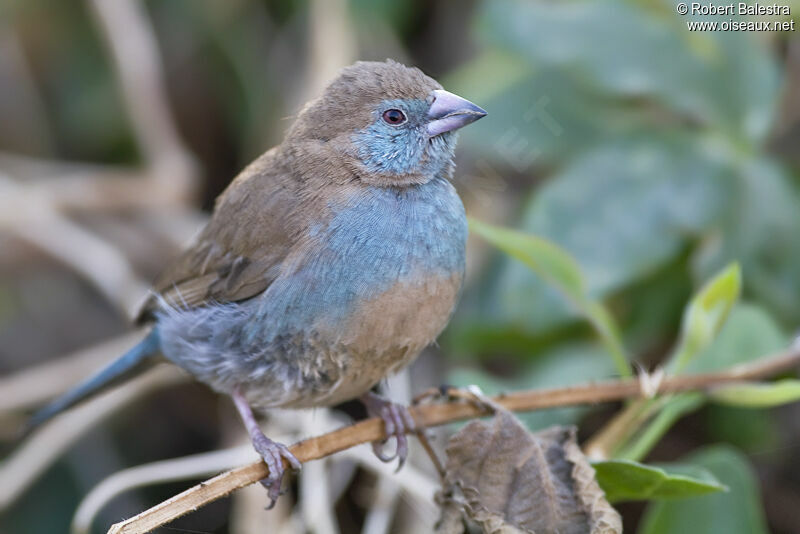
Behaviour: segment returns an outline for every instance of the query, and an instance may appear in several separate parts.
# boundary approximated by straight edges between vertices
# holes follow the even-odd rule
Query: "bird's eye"
[[[406,117],[404,113],[400,110],[396,109],[389,109],[384,112],[382,116],[385,122],[391,125],[398,125],[403,123],[406,121]]]

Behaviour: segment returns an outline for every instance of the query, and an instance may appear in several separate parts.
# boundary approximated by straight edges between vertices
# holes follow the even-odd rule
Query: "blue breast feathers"
[[[262,295],[240,303],[222,303],[187,310],[167,307],[157,315],[164,355],[219,391],[228,392],[245,383],[248,400],[258,406],[301,406],[337,402],[362,393],[388,372],[404,364],[436,336],[447,320],[463,277],[467,228],[463,206],[452,185],[445,178],[436,178],[424,184],[399,188],[367,187],[330,209],[333,216],[310,232],[295,264],[284,265],[284,270]],[[355,359],[341,343],[346,342],[361,339],[358,349],[373,355],[368,359]],[[380,303],[400,287],[403,310],[382,307]],[[417,321],[408,325],[409,315]]]
[[[414,282],[413,277],[460,275],[464,271],[467,228],[463,205],[452,185],[442,177],[424,184],[399,188],[368,187],[334,210],[334,215],[327,225],[314,231],[319,250],[310,251],[300,266],[292,272],[278,278],[259,299],[258,320],[260,331],[251,332],[251,341],[268,341],[279,335],[302,332],[314,324],[325,323],[333,327],[344,322],[350,313],[359,303],[374,297],[399,282]]]

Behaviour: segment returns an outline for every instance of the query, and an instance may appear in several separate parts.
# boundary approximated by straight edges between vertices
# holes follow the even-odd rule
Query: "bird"
[[[35,427],[62,411],[166,358],[215,390],[231,397],[256,449],[270,470],[264,482],[273,506],[279,495],[286,467],[296,470],[302,466],[287,447],[263,435],[253,410],[320,407],[360,398],[369,414],[383,419],[386,435],[397,440],[393,456],[382,453],[383,442],[372,445],[379,458],[404,464],[407,454],[406,432],[416,428],[407,409],[373,392],[374,385],[411,363],[441,333],[453,314],[464,281],[467,229],[465,209],[452,183],[457,130],[485,116],[487,111],[447,90],[417,68],[390,61],[360,61],[342,69],[320,96],[302,107],[281,144],[265,152],[244,169],[217,199],[209,222],[187,248],[157,277],[135,322],[150,329],[135,347],[32,416],[30,423]]]

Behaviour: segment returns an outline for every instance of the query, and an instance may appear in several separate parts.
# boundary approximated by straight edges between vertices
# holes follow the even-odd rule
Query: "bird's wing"
[[[140,323],[152,319],[154,313],[164,305],[182,308],[195,308],[210,303],[238,301],[252,297],[264,291],[276,277],[282,259],[287,255],[299,229],[294,222],[293,211],[298,202],[297,182],[276,164],[274,152],[270,151],[247,167],[218,199],[211,219],[193,244],[180,255],[153,283],[153,293],[144,304],[137,319]]]

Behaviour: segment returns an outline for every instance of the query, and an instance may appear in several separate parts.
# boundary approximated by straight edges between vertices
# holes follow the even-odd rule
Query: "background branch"
[[[111,391],[104,393],[58,417],[46,424],[17,448],[15,452],[0,465],[0,511],[7,509],[36,479],[45,469],[90,428],[127,405],[155,390],[185,380],[187,376],[174,367],[163,365],[152,370]]]
[[[233,491],[266,478],[269,474],[267,466],[261,461],[225,472],[187,490],[127,520],[112,526],[108,534],[143,534],[229,494]],[[517,392],[495,397],[491,400],[510,411],[529,411],[550,408],[620,400],[640,395],[643,388],[639,379],[625,379],[571,387]],[[790,350],[718,372],[673,377],[664,379],[653,393],[663,394],[705,389],[728,383],[766,377],[792,368],[800,364],[800,346]],[[322,458],[355,446],[386,438],[381,419],[372,418],[338,430],[297,443],[289,449],[303,463]],[[457,402],[410,407],[411,414],[421,426],[430,427],[491,414],[489,410],[477,403]]]
[[[181,140],[170,109],[156,38],[144,12],[144,4],[134,0],[120,0],[113,2],[90,0],[90,5],[107,42],[137,140],[148,166],[153,170],[152,179],[160,185],[161,194],[172,198],[185,199],[196,190],[196,174],[193,159]]]

